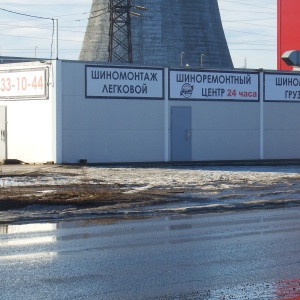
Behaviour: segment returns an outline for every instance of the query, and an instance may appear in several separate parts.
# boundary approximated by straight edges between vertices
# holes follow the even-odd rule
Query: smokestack
[[[136,0],[135,4],[148,8],[148,11],[138,12],[143,16],[140,18],[131,16],[131,35],[133,64],[145,66],[157,66],[174,67],[189,66],[193,68],[233,68],[233,65],[224,33],[217,0],[159,0],[155,1],[149,0]],[[108,62],[109,28],[110,30],[110,15],[109,8],[110,0],[93,0],[90,17],[83,42],[79,60],[89,61]]]

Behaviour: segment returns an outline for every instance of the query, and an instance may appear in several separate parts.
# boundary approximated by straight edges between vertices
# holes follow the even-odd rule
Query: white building
[[[253,70],[237,70],[233,71],[155,68],[146,68],[134,66],[116,66],[76,61],[52,60],[13,63],[0,65],[0,159],[17,159],[27,163],[78,163],[81,159],[91,163],[132,162],[252,160],[281,159],[300,159],[300,73]]]

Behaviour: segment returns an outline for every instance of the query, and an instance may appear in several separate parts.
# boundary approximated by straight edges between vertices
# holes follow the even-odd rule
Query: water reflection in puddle
[[[12,225],[0,225],[0,234],[8,234],[25,233],[44,232],[46,232],[56,230],[57,226],[57,224],[53,223],[38,223],[36,224],[32,224]]]
[[[297,280],[283,281],[277,283],[276,286],[276,294],[278,297],[277,299],[299,300],[300,300],[300,279]]]
[[[31,233],[48,232],[57,230],[62,229],[72,229],[90,227],[101,225],[110,225],[118,223],[120,221],[126,221],[126,218],[121,219],[113,218],[102,218],[98,219],[85,219],[73,221],[64,221],[49,223],[42,223],[22,224],[4,225],[0,225],[0,234],[6,234],[27,233]],[[134,218],[137,220],[140,218]],[[142,218],[145,219],[147,218]]]
[[[243,300],[241,299],[256,300],[300,300],[300,279],[297,280],[283,281],[278,282],[274,284],[263,283],[253,284],[239,285],[234,287],[230,287],[221,289],[215,289],[204,291],[197,291],[190,294],[189,295],[185,294],[173,296],[166,296],[159,299],[164,300],[181,300],[185,299],[194,300]]]
[[[90,238],[106,238],[124,236],[130,233],[130,235],[148,233],[151,228],[151,232],[167,231],[174,233],[176,238],[175,242],[178,242],[177,231],[179,234],[183,231],[195,228],[209,228],[215,224],[222,224],[226,221],[218,221],[198,224],[193,222],[198,216],[187,215],[163,217],[149,220],[147,226],[140,224],[138,219],[134,219],[130,220],[130,226],[126,226],[125,219],[93,219],[64,222],[15,225],[0,225],[0,236],[2,235],[4,241],[0,241],[0,248],[11,247],[17,248],[22,245],[31,246],[34,250],[37,245],[61,243],[63,241],[70,241],[78,239],[85,239],[84,243]],[[232,299],[242,300],[242,299],[287,300],[300,300],[300,279],[293,279],[295,280],[280,281],[273,283],[252,283],[227,287],[218,289],[209,289],[196,291],[190,294],[167,296],[159,298],[168,300],[175,299],[213,300]],[[57,255],[56,251],[24,253],[20,247],[20,254],[8,255],[3,255],[2,260],[15,259],[26,259],[26,260],[39,258],[55,258]],[[109,231],[101,232],[90,230],[99,225],[104,225],[109,227]],[[261,220],[256,217],[249,223],[256,223],[258,219],[261,225]],[[21,240],[12,240],[13,235],[20,236]],[[122,226],[118,226],[113,230],[110,229],[118,223],[122,223]],[[230,221],[230,224],[240,224],[240,222]],[[180,223],[171,223],[168,221],[183,221]],[[29,236],[33,233],[41,233],[41,236],[37,235]],[[118,245],[113,244],[114,249],[117,249]],[[65,230],[64,234],[59,231]],[[120,247],[125,247],[122,243]],[[57,250],[53,246],[52,250]],[[97,249],[103,249],[98,247]]]

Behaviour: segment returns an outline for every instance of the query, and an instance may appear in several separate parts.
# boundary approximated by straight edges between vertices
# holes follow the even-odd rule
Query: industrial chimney
[[[224,33],[217,0],[155,0],[136,0],[135,4],[149,9],[140,13],[142,17],[130,16],[130,32],[122,33],[126,35],[130,34],[130,41],[132,45],[132,64],[147,66],[184,67],[189,66],[193,68],[220,68],[224,69],[233,68],[233,65]],[[121,3],[123,1],[101,0],[93,0],[89,21],[85,35],[80,55],[78,60],[106,62],[109,62],[109,45],[112,34],[111,28],[112,16],[111,11],[113,2]],[[130,10],[134,11],[134,6],[130,6]]]

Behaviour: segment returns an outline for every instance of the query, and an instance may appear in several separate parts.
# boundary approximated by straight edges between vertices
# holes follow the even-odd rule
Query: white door
[[[2,106],[0,106],[0,161],[1,161],[7,158],[6,155],[6,150],[7,148],[6,143],[7,139],[6,120],[6,107]]]

